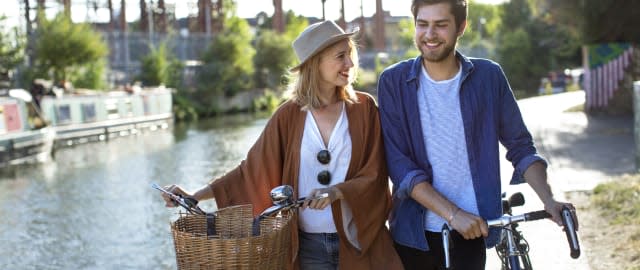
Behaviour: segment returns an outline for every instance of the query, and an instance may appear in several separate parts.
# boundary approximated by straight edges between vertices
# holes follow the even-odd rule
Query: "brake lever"
[[[197,206],[198,202],[196,199],[189,197],[185,197],[178,195],[172,193],[164,189],[155,183],[151,183],[151,187],[158,190],[167,195],[171,199],[175,206],[181,206],[190,213],[202,215],[206,215],[206,212]]]

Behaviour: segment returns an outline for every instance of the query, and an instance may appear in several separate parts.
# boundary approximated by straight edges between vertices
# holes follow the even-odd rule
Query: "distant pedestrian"
[[[413,0],[411,8],[415,24],[415,44],[422,54],[416,58],[400,62],[386,69],[380,76],[378,87],[381,120],[388,167],[393,185],[393,206],[390,216],[390,228],[405,269],[442,269],[444,264],[441,245],[441,229],[445,223],[454,229],[452,263],[454,269],[485,269],[486,247],[493,247],[498,239],[497,229],[489,231],[485,220],[502,216],[499,159],[499,142],[507,148],[507,157],[515,170],[510,184],[526,182],[533,188],[556,223],[561,224],[560,211],[564,205],[574,210],[573,205],[556,201],[547,182],[546,161],[538,155],[531,136],[524,123],[511,89],[500,66],[489,60],[466,57],[456,50],[457,41],[462,36],[467,25],[467,2],[463,0]]]

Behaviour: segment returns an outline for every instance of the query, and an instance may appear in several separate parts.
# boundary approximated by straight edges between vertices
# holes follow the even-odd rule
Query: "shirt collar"
[[[463,81],[467,76],[469,74],[474,70],[474,66],[470,59],[465,56],[457,50],[455,52],[456,58],[461,62],[462,68],[461,81]],[[407,78],[407,82],[415,80],[420,76],[422,67],[422,56],[420,55],[414,59],[413,63]]]

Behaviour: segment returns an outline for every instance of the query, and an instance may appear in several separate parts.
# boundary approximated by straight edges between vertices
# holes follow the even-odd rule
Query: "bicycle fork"
[[[510,228],[506,230],[507,244],[507,248],[508,252],[507,256],[509,261],[509,265],[511,266],[511,270],[521,270],[519,260],[520,253],[518,249],[514,239],[513,232]]]

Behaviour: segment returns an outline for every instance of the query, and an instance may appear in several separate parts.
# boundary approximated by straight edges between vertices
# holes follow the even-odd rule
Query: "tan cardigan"
[[[344,199],[351,209],[357,230],[357,237],[361,250],[354,247],[347,239],[344,230],[340,200],[332,204],[333,218],[340,238],[339,269],[385,269],[402,269],[401,261],[395,251],[390,234],[385,224],[391,204],[381,131],[376,103],[372,96],[357,91],[358,103],[352,104],[346,103],[346,108],[352,145],[351,161],[344,182],[336,185],[344,195]],[[300,149],[306,114],[300,106],[288,100],[272,116],[262,133],[239,166],[218,179],[211,181],[209,185],[220,208],[241,204],[253,204],[255,216],[272,204],[269,195],[270,189],[285,184],[294,186],[294,196],[298,198],[297,185],[300,161]],[[292,233],[292,250],[294,255],[291,259],[292,264],[288,269],[297,269],[298,225],[295,221]]]

